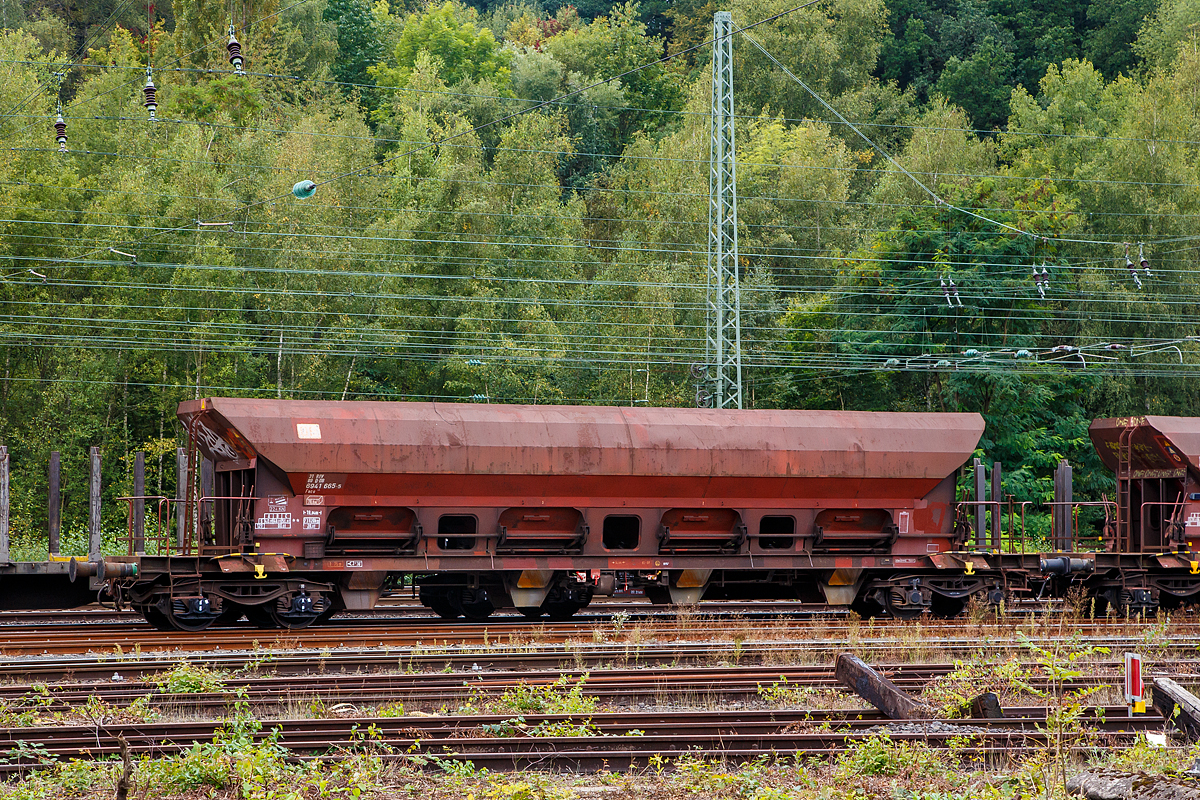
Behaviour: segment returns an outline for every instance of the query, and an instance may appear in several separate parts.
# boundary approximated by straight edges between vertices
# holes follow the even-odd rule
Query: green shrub
[[[157,685],[160,692],[170,694],[195,694],[221,692],[230,676],[228,672],[221,670],[215,670],[202,665],[193,665],[186,661],[181,661],[172,669],[153,678],[153,682]]]
[[[837,774],[843,778],[861,776],[893,776],[903,773],[911,775],[932,774],[945,771],[947,767],[937,753],[923,743],[892,740],[888,734],[884,733],[850,743],[844,753],[836,759]]]
[[[494,703],[489,704],[489,710],[493,713],[590,714],[596,711],[596,698],[583,695],[583,688],[588,676],[585,672],[573,685],[569,676],[564,675],[552,684],[541,686],[532,686],[524,683],[520,683],[504,692]]]

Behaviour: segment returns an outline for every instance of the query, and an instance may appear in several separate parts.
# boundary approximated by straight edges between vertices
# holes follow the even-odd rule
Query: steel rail
[[[808,711],[767,711],[679,712],[651,714],[526,715],[521,730],[512,715],[432,717],[356,717],[332,719],[268,721],[254,735],[260,740],[270,735],[294,757],[336,757],[346,751],[367,749],[389,757],[465,760],[512,769],[540,763],[544,766],[629,759],[644,761],[655,754],[666,757],[715,753],[733,759],[766,755],[827,754],[884,731],[893,739],[920,741],[939,747],[968,736],[986,752],[1010,752],[1045,747],[1051,738],[1038,724],[1045,720],[1045,709],[1012,709],[1021,715],[1001,720],[955,720],[951,725],[919,722],[887,723],[878,719],[838,719],[835,726]],[[0,729],[0,748],[24,743],[25,752],[36,747],[44,757],[90,759],[111,758],[119,752],[118,735],[125,739],[134,755],[169,755],[181,753],[198,742],[209,741],[231,722],[219,721]],[[1091,709],[1083,722],[1112,743],[1130,743],[1139,731],[1162,726],[1162,718],[1151,715],[1128,717],[1123,707]],[[599,735],[534,737],[527,732],[540,725],[565,722],[580,725],[587,722]],[[21,756],[0,766],[0,773],[24,772],[39,764]],[[511,736],[496,736],[507,725]]]
[[[38,712],[68,712],[95,697],[117,708],[148,697],[152,707],[173,712],[222,713],[236,702],[246,702],[255,710],[287,708],[319,700],[330,707],[338,704],[371,705],[400,702],[408,710],[441,707],[448,702],[469,700],[474,696],[496,696],[519,685],[546,686],[563,677],[580,686],[583,695],[617,705],[648,697],[660,705],[685,705],[690,701],[742,700],[760,698],[762,688],[776,686],[787,690],[840,689],[831,671],[823,668],[714,668],[710,669],[608,670],[592,673],[548,671],[495,673],[324,675],[307,677],[299,687],[292,678],[266,677],[229,678],[223,690],[199,693],[167,693],[154,682],[117,682],[55,685],[12,684],[0,687],[0,700],[15,705],[23,702],[36,704]],[[893,682],[901,688],[918,692],[933,679],[951,673],[955,664],[900,666],[884,668]],[[1034,676],[1024,681],[1033,688],[1067,690],[1121,684],[1117,664],[1108,664],[1089,675],[1054,685],[1047,679]],[[1187,684],[1200,682],[1200,663],[1184,674],[1176,664],[1171,676]]]
[[[777,619],[769,626],[755,627],[752,620],[736,619],[722,632],[719,619],[696,616],[635,622],[630,619],[597,627],[585,620],[577,622],[535,622],[513,619],[491,619],[481,622],[412,620],[346,625],[324,625],[296,630],[247,627],[215,628],[197,632],[158,631],[142,625],[126,623],[55,626],[43,623],[24,630],[0,626],[0,656],[74,654],[121,649],[202,651],[241,649],[254,646],[286,649],[458,647],[481,646],[490,650],[506,640],[513,645],[532,639],[544,645],[562,645],[598,633],[605,638],[627,638],[630,626],[638,625],[645,641],[663,640],[702,643],[724,634],[741,636],[747,648],[758,646],[759,634],[781,647],[825,648],[854,639],[871,648],[913,643],[907,636],[917,636],[922,647],[961,648],[990,635],[1009,636],[1022,629],[1033,642],[1053,642],[1059,633],[1033,621],[975,626],[951,619],[903,623],[873,624]],[[1071,634],[1082,634],[1083,644],[1123,646],[1142,642],[1147,634],[1161,629],[1157,623],[1142,622],[1083,620],[1070,622]],[[1182,621],[1160,630],[1169,640],[1167,646],[1181,646],[1200,635],[1200,622]]]
[[[49,657],[0,657],[0,672],[11,679],[50,680],[106,680],[116,672],[124,678],[136,678],[170,670],[182,660],[201,660],[213,669],[267,671],[280,675],[374,671],[429,672],[439,670],[474,672],[502,669],[558,669],[641,666],[727,664],[778,665],[782,668],[795,654],[798,660],[827,664],[840,652],[851,650],[872,662],[891,661],[902,652],[946,658],[970,658],[982,651],[994,652],[1002,644],[1019,651],[1012,643],[978,637],[952,642],[814,640],[743,642],[734,653],[729,641],[652,643],[539,643],[481,646],[431,642],[418,645],[325,649],[299,649],[283,639],[238,650],[130,650]],[[1143,652],[1149,647],[1158,653],[1156,661],[1179,662],[1197,653],[1196,640],[1184,638],[1149,644],[1144,637],[1102,637],[1080,640],[1079,645],[1098,644],[1113,650],[1130,649]],[[1030,638],[1032,644],[1054,647],[1062,642],[1055,637]]]

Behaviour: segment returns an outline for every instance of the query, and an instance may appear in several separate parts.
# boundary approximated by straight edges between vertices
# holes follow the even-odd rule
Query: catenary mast
[[[713,68],[711,98],[710,183],[708,236],[708,280],[706,310],[706,362],[709,378],[713,384],[712,403],[715,408],[742,408],[740,292],[738,270],[736,177],[734,136],[733,73],[732,43],[733,27],[730,11],[715,13],[713,31]]]

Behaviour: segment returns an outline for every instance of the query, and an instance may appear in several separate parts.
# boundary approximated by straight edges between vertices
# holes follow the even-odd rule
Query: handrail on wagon
[[[1005,500],[960,500],[957,505],[967,507],[980,507],[1007,518],[1007,528],[1000,531],[1000,539],[996,540],[995,529],[991,524],[985,525],[986,534],[986,544],[979,545],[979,538],[977,534],[967,543],[979,551],[995,553],[1027,554],[1026,512],[1028,507],[1036,504],[1032,501],[1017,501],[1014,495],[1009,494]],[[970,528],[975,533],[973,523]]]
[[[201,496],[196,500],[198,515],[203,521],[203,511],[206,503],[221,500],[254,502],[262,498],[252,495],[240,495],[236,496]],[[196,551],[202,555],[211,555],[219,551],[240,552],[241,544],[233,543],[226,545],[207,545],[199,540],[197,525],[197,540]],[[190,533],[185,540],[185,553],[191,554],[191,538]]]
[[[138,515],[137,504],[149,501],[157,501],[155,534],[149,539],[154,546],[155,553],[161,555],[170,553],[169,539],[164,531],[164,520],[170,518],[170,504],[176,500],[160,495],[135,495],[115,498],[127,502],[127,531],[126,538],[127,556],[146,554],[146,540],[144,528],[144,504],[141,510],[142,520],[136,520]]]
[[[971,534],[970,541],[964,543],[964,546],[968,546],[980,551],[991,552],[999,552],[999,544],[991,540],[995,538],[990,533],[991,527],[985,520],[983,527],[985,532],[985,537],[981,537],[979,532],[974,525],[970,526]],[[957,505],[968,508],[990,510],[995,514],[1000,513],[1001,501],[985,500],[960,500]],[[986,537],[986,543],[980,544]]]
[[[1160,516],[1160,527],[1167,526],[1184,525],[1181,517],[1184,507],[1184,499],[1182,494],[1174,501],[1141,501],[1140,506],[1140,519],[1142,538],[1142,550],[1146,551],[1145,533],[1149,527],[1148,508],[1156,506],[1171,507],[1175,512],[1167,519],[1164,514]],[[1181,542],[1174,543],[1186,548],[1186,534]],[[1165,547],[1170,544],[1169,539],[1163,542]]]
[[[1079,525],[1078,519],[1080,510],[1087,507],[1099,507],[1105,510],[1106,518],[1115,519],[1117,505],[1115,501],[1105,499],[1098,501],[1047,501],[1046,505],[1053,507],[1058,506],[1068,506],[1071,510],[1070,519],[1072,528],[1068,531],[1051,530],[1051,543],[1054,551],[1074,551]],[[1109,514],[1111,508],[1113,513],[1110,518]]]

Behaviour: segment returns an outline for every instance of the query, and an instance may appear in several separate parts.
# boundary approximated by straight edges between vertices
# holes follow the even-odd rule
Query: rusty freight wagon
[[[984,585],[948,571],[941,582],[924,573],[962,564],[939,556],[956,549],[955,474],[976,448],[985,424],[977,414],[941,414],[302,401],[214,398],[182,403],[178,413],[196,453],[212,463],[212,479],[191,502],[183,553],[109,559],[110,592],[160,626],[193,629],[246,615],[261,625],[304,626],[340,609],[368,609],[386,586],[412,582],[423,603],[444,617],[484,618],[498,608],[513,607],[528,616],[567,617],[610,590],[619,572],[656,603],[692,603],[704,596],[806,597],[839,605],[872,602],[895,615],[961,608],[962,598]]]

